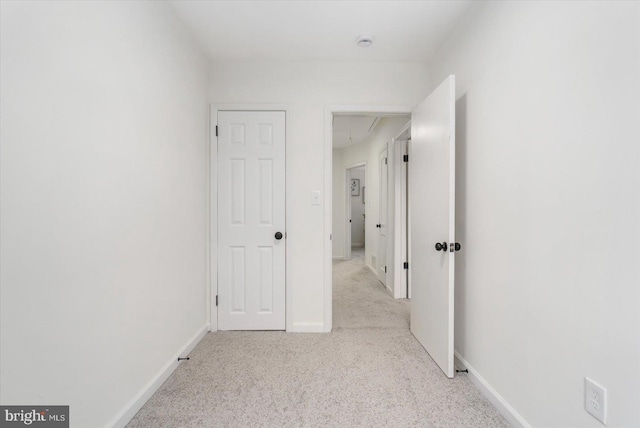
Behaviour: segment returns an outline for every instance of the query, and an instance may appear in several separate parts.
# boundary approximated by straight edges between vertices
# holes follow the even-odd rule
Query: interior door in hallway
[[[218,329],[223,330],[285,330],[285,111],[218,111],[218,211],[217,216],[218,238]]]
[[[454,270],[455,248],[455,78],[452,74],[412,112],[409,166],[410,208],[410,250],[409,271],[411,283],[411,331],[448,377],[454,377]]]
[[[388,149],[386,143],[379,154],[379,195],[379,221],[376,226],[379,232],[378,246],[377,263],[376,268],[378,279],[387,287],[387,259],[388,217]]]

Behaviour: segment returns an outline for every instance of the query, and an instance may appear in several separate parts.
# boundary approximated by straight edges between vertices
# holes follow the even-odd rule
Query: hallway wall
[[[161,2],[0,2],[1,180],[0,394],[3,405],[70,404],[72,427],[102,427],[116,424],[156,375],[177,365],[177,353],[206,328],[208,127],[207,78],[208,62],[167,5]]]
[[[345,256],[345,223],[340,219],[344,219],[344,213],[339,210],[344,210],[344,205],[337,202],[345,199],[345,187],[343,179],[344,175],[341,171],[345,168],[342,155],[342,149],[332,149],[332,196],[333,200],[332,207],[332,259],[343,260]]]
[[[457,86],[457,240],[464,246],[456,256],[456,349],[531,426],[596,427],[603,426],[584,410],[584,376],[588,376],[608,389],[609,427],[640,427],[640,286],[640,129],[640,4],[636,2],[489,2],[477,6],[458,26],[431,65],[431,87],[437,86],[448,74],[456,74]]]

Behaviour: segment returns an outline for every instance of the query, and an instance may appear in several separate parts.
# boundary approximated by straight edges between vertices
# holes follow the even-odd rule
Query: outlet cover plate
[[[585,410],[604,424],[606,424],[607,410],[607,402],[606,389],[592,380],[585,377]]]

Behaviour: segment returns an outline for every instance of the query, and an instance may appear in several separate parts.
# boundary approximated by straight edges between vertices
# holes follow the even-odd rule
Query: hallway
[[[192,353],[190,361],[183,363],[134,418],[127,427],[372,427],[507,427],[507,423],[498,412],[463,375],[448,380],[409,332],[409,302],[391,298],[365,264],[362,252],[354,252],[352,261],[334,261],[334,328],[331,334],[302,334],[278,332],[217,332],[208,334]]]
[[[333,261],[333,331],[344,329],[365,328],[396,328],[409,330],[409,301],[405,299],[394,300],[385,290],[383,286],[375,277],[371,270],[364,265],[364,248],[357,249],[352,250],[352,259],[348,261]]]

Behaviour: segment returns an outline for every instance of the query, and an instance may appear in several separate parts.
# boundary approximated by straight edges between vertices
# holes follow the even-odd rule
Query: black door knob
[[[381,224],[376,224],[377,229],[378,228],[381,228]]]
[[[439,242],[435,244],[435,247],[436,251],[444,251],[446,252],[448,247],[446,242],[439,243]]]
[[[284,235],[280,232],[276,232],[275,235],[275,239],[277,240],[281,240],[283,236]]]

